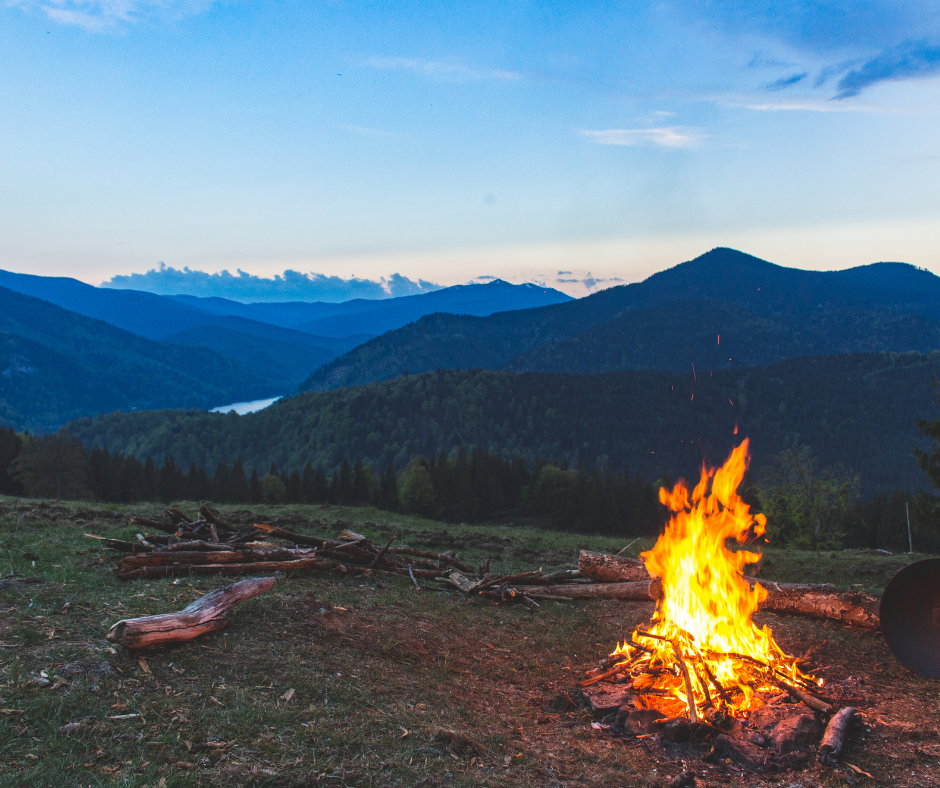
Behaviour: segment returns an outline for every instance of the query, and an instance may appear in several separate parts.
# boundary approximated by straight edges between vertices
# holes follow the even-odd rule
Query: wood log
[[[819,761],[831,767],[837,765],[838,757],[842,750],[847,732],[852,723],[858,721],[860,717],[858,710],[853,707],[845,707],[835,714],[828,723],[819,747]]]
[[[840,591],[830,584],[788,584],[748,578],[751,583],[757,582],[768,591],[767,598],[759,605],[759,609],[780,614],[794,614],[834,620],[853,626],[868,629],[876,629],[880,627],[880,619],[879,614],[880,602],[877,598],[849,591]]]
[[[649,580],[650,576],[643,562],[636,559],[609,555],[592,551],[582,550],[579,556],[579,569],[582,575],[603,583],[628,582]]]
[[[202,635],[220,630],[227,625],[226,614],[235,606],[271,588],[275,583],[275,578],[254,578],[211,591],[179,612],[121,620],[111,627],[106,636],[109,641],[123,645],[130,649],[160,648],[172,643],[186,642]]]
[[[830,584],[798,584],[778,583],[749,577],[747,581],[752,585],[757,582],[768,591],[767,596],[759,606],[760,610],[789,615],[802,615],[833,620],[849,625],[867,629],[877,629],[880,625],[879,611],[880,603],[877,598],[849,591],[840,591]],[[579,566],[582,574],[599,582],[629,582],[650,577],[641,561],[582,550],[579,557]]]
[[[538,586],[538,593],[545,598],[553,597],[571,599],[591,599],[598,598],[640,601],[657,600],[661,595],[661,581],[656,577],[648,580],[618,583],[577,584],[553,586]]]

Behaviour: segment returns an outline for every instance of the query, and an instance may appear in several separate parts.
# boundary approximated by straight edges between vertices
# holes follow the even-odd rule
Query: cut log
[[[657,577],[643,581],[612,583],[578,584],[559,586],[542,586],[537,590],[542,598],[590,599],[597,598],[643,601],[660,599],[661,593],[661,582]]]
[[[582,575],[591,578],[596,581],[607,583],[649,580],[650,576],[643,562],[636,559],[609,555],[592,551],[582,550],[579,556],[579,569]]]
[[[202,635],[220,630],[227,625],[226,614],[235,606],[271,588],[275,583],[275,578],[253,578],[212,591],[177,613],[165,614],[122,620],[111,627],[106,636],[109,641],[120,644],[130,649],[158,648],[174,643],[186,642]]]
[[[849,591],[840,591],[830,584],[821,584],[817,585],[776,583],[764,580],[756,581],[752,578],[748,578],[751,583],[758,582],[768,593],[767,598],[759,605],[759,609],[780,614],[794,614],[834,620],[853,626],[868,629],[877,629],[880,625],[879,609],[880,601],[874,597]]]
[[[851,724],[859,719],[858,710],[852,707],[845,707],[833,716],[826,727],[819,749],[819,760],[830,766],[835,766],[842,750],[847,732]]]

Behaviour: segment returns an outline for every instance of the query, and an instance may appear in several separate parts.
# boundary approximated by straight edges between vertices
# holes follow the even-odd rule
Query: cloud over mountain
[[[226,270],[216,273],[209,273],[188,268],[176,269],[162,264],[142,274],[117,275],[101,285],[109,288],[142,290],[163,295],[189,295],[201,297],[220,297],[243,302],[268,301],[276,302],[297,301],[314,301],[339,302],[357,298],[380,299],[424,293],[440,289],[440,285],[420,279],[415,281],[396,273],[387,278],[372,280],[354,277],[346,279],[313,272],[309,273],[288,270],[271,278],[259,277],[240,270],[233,274]]]

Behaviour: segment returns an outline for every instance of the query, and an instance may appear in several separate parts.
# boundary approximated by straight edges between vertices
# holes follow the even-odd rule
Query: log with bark
[[[801,615],[838,621],[851,626],[867,629],[876,629],[880,627],[879,611],[880,603],[877,598],[855,592],[841,591],[831,584],[798,584],[780,583],[748,577],[748,582],[752,585],[759,583],[767,592],[767,597],[759,604],[759,610],[788,615]],[[599,582],[627,582],[650,578],[649,574],[641,561],[582,550],[579,557],[579,566],[581,574]]]
[[[177,613],[155,615],[121,620],[112,626],[106,636],[108,640],[134,650],[160,648],[173,643],[181,643],[224,628],[229,623],[225,616],[235,606],[269,589],[274,585],[275,578],[254,578],[217,589],[202,597]]]
[[[835,714],[828,723],[819,747],[819,761],[827,765],[835,766],[842,750],[847,733],[851,725],[861,719],[858,710],[852,707],[845,707]]]
[[[601,583],[631,582],[643,580],[648,580],[650,576],[643,562],[637,559],[610,555],[581,549],[579,556],[579,569],[582,575]]]
[[[782,614],[794,614],[834,620],[856,627],[868,629],[877,629],[880,625],[879,609],[881,604],[877,598],[850,591],[838,591],[835,586],[828,584],[790,584],[759,580],[760,585],[767,591],[767,597],[759,604],[759,609]]]

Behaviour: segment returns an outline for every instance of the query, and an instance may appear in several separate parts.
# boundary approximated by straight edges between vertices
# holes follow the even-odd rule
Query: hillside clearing
[[[323,575],[279,577],[273,590],[238,607],[227,630],[178,648],[137,656],[111,649],[103,634],[119,618],[177,610],[224,581],[208,577],[122,583],[113,577],[110,559],[83,532],[133,539],[136,529],[125,527],[123,513],[158,514],[158,506],[97,506],[0,499],[0,556],[3,575],[37,576],[43,584],[0,590],[0,731],[0,786],[212,786],[216,785],[327,786],[415,785],[436,786],[667,786],[683,768],[678,759],[663,758],[643,740],[618,739],[592,728],[586,712],[557,702],[631,627],[650,617],[652,605],[611,602],[547,603],[537,612],[413,587],[405,578],[345,578]],[[762,615],[786,650],[800,654],[822,641],[819,675],[852,685],[872,732],[851,743],[844,759],[889,785],[930,786],[940,758],[937,746],[938,686],[906,671],[892,658],[879,635],[861,635],[830,623]],[[232,523],[258,518],[326,536],[348,527],[380,540],[399,529],[413,547],[457,550],[470,564],[490,557],[496,572],[543,566],[546,571],[572,563],[578,549],[617,550],[629,541],[504,526],[456,526],[362,509],[319,507],[221,508]],[[762,575],[779,581],[862,583],[874,594],[913,556],[888,556],[858,551],[819,554],[767,551]],[[688,761],[702,784],[837,786],[872,782],[844,768],[751,779],[725,765]]]

